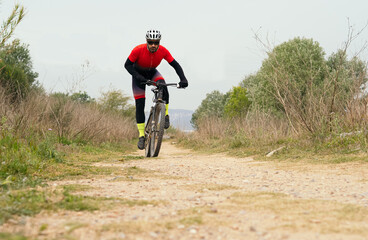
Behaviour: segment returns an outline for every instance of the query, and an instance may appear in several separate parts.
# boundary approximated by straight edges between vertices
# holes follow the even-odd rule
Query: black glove
[[[165,84],[165,81],[163,80],[159,80],[154,84],[158,87],[163,84]]]
[[[188,87],[188,82],[179,82],[179,88],[184,88]]]

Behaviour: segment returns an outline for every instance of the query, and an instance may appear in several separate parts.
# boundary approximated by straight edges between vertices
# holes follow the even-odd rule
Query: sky
[[[189,87],[185,89],[170,88],[170,108],[179,109],[195,110],[208,93],[217,90],[224,93],[236,86],[248,75],[256,73],[262,65],[262,61],[267,57],[266,50],[255,37],[256,35],[271,47],[297,37],[311,38],[319,43],[328,56],[342,46],[347,37],[349,23],[357,33],[368,23],[368,0],[311,0],[307,1],[291,0],[190,0],[182,1],[174,0],[138,1],[116,0],[0,0],[0,20],[4,21],[9,15],[15,3],[25,6],[27,14],[15,31],[14,38],[19,38],[22,43],[28,44],[33,62],[34,70],[40,74],[38,80],[48,92],[68,92],[85,91],[94,98],[100,97],[101,93],[110,90],[121,90],[126,96],[132,96],[131,77],[125,69],[124,64],[132,49],[137,45],[145,42],[145,32],[150,29],[159,29],[162,34],[161,44],[167,48],[182,67],[189,83]],[[171,66],[164,59],[158,69],[167,82],[178,82],[179,78]],[[368,38],[368,29],[365,29],[352,44],[349,53],[353,54],[361,49]],[[147,88],[146,93],[147,101],[153,96]],[[360,57],[366,61],[368,55],[365,50]]]

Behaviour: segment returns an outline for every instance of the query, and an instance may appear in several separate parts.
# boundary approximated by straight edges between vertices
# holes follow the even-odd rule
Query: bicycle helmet
[[[159,30],[155,30],[151,29],[152,30],[148,30],[146,34],[146,39],[149,40],[159,40],[157,41],[161,40],[161,34]]]

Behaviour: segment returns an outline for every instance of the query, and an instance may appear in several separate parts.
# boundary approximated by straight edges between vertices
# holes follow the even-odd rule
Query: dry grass
[[[281,193],[263,192],[240,192],[232,194],[224,203],[211,207],[203,206],[179,210],[176,215],[163,217],[159,220],[141,220],[106,224],[102,226],[101,232],[118,232],[124,229],[124,233],[142,236],[150,232],[168,233],[177,229],[181,226],[185,228],[193,226],[202,226],[207,229],[227,228],[232,229],[235,225],[242,231],[248,232],[252,225],[252,221],[249,220],[261,215],[263,220],[261,226],[258,226],[257,231],[275,232],[293,234],[305,234],[316,233],[330,235],[365,237],[368,233],[368,228],[366,224],[368,220],[368,210],[361,206],[350,204],[345,204],[337,202],[311,199],[297,199]]]
[[[288,123],[283,119],[278,118],[269,113],[265,113],[260,111],[252,111],[247,114],[244,118],[235,118],[231,119],[211,117],[209,118],[203,119],[198,122],[198,129],[197,133],[202,137],[211,138],[223,138],[236,134],[240,133],[250,139],[258,139],[267,141],[293,136],[293,134],[290,130]]]
[[[263,192],[249,192],[247,193],[236,193],[231,196],[227,207],[230,211],[242,209],[253,212],[259,212],[266,213],[276,219],[278,223],[273,229],[283,229],[296,232],[311,231],[325,233],[355,234],[363,236],[367,236],[368,232],[368,227],[366,223],[368,220],[368,210],[361,206],[350,204],[345,204],[333,201],[329,201],[310,199],[297,199],[281,193]]]
[[[194,184],[190,185],[187,185],[183,186],[184,189],[198,192],[215,191],[229,190],[233,190],[238,189],[238,187],[229,185],[221,184]]]
[[[298,137],[291,130],[287,122],[282,119],[275,117],[271,114],[254,111],[255,112],[250,112],[243,118],[236,118],[232,119],[211,117],[202,119],[198,122],[198,130],[190,134],[181,133],[177,133],[175,137],[177,138],[179,143],[191,148],[198,150],[209,150],[217,152],[226,151],[230,153],[233,149],[233,153],[237,155],[253,155],[260,152],[268,150],[269,145],[277,145],[290,139]]]
[[[245,116],[241,118],[223,119],[219,121],[211,119],[204,119],[199,123],[198,132],[205,135],[211,136],[207,131],[214,128],[217,129],[222,129],[222,134],[217,136],[226,137],[239,135],[258,142],[260,141],[266,143],[276,141],[281,139],[288,138],[296,137],[295,131],[294,133],[285,119],[275,116],[271,113],[263,112],[259,110],[254,110],[248,112]],[[206,124],[206,122],[210,122],[210,124]],[[211,135],[215,137],[217,135]]]
[[[232,119],[212,117],[204,118],[197,122],[198,128],[195,132],[188,134],[178,132],[175,136],[180,144],[196,150],[208,152],[227,152],[236,156],[249,156],[264,157],[262,160],[283,158],[289,160],[312,159],[308,162],[317,162],[313,160],[317,155],[319,163],[340,163],[354,161],[365,161],[368,144],[368,139],[364,122],[367,122],[368,115],[364,113],[364,107],[362,105],[358,121],[355,114],[348,114],[335,123],[336,132],[320,133],[312,135],[306,131],[301,127],[291,126],[286,119],[277,117],[273,115],[259,111],[252,111],[242,118],[236,118]],[[268,153],[283,146],[282,150],[278,151],[270,158],[265,158]],[[362,104],[361,100],[355,104]]]
[[[10,98],[6,95],[4,90],[0,88],[0,116],[7,118],[5,122],[21,136],[27,136],[30,132],[34,132],[46,137],[49,132],[53,132],[61,139],[74,140],[99,143],[106,142],[122,142],[134,138],[137,132],[133,119],[111,112],[102,111],[97,104],[83,104],[72,100],[63,96],[57,96],[51,97],[47,95],[36,93],[29,93],[27,99],[17,104],[10,104]]]

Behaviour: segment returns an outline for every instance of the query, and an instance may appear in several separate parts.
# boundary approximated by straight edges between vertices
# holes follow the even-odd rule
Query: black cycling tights
[[[140,98],[135,100],[136,110],[136,120],[137,124],[144,123],[145,121],[145,115],[144,111],[145,105],[145,98]]]
[[[145,115],[144,111],[145,107],[145,98],[138,98],[140,99],[135,99],[136,111],[136,120],[137,124],[144,123],[145,121]],[[166,85],[163,89],[163,99],[166,103],[167,105],[169,102],[169,93],[167,88]],[[162,81],[164,80],[160,80],[158,81]]]

